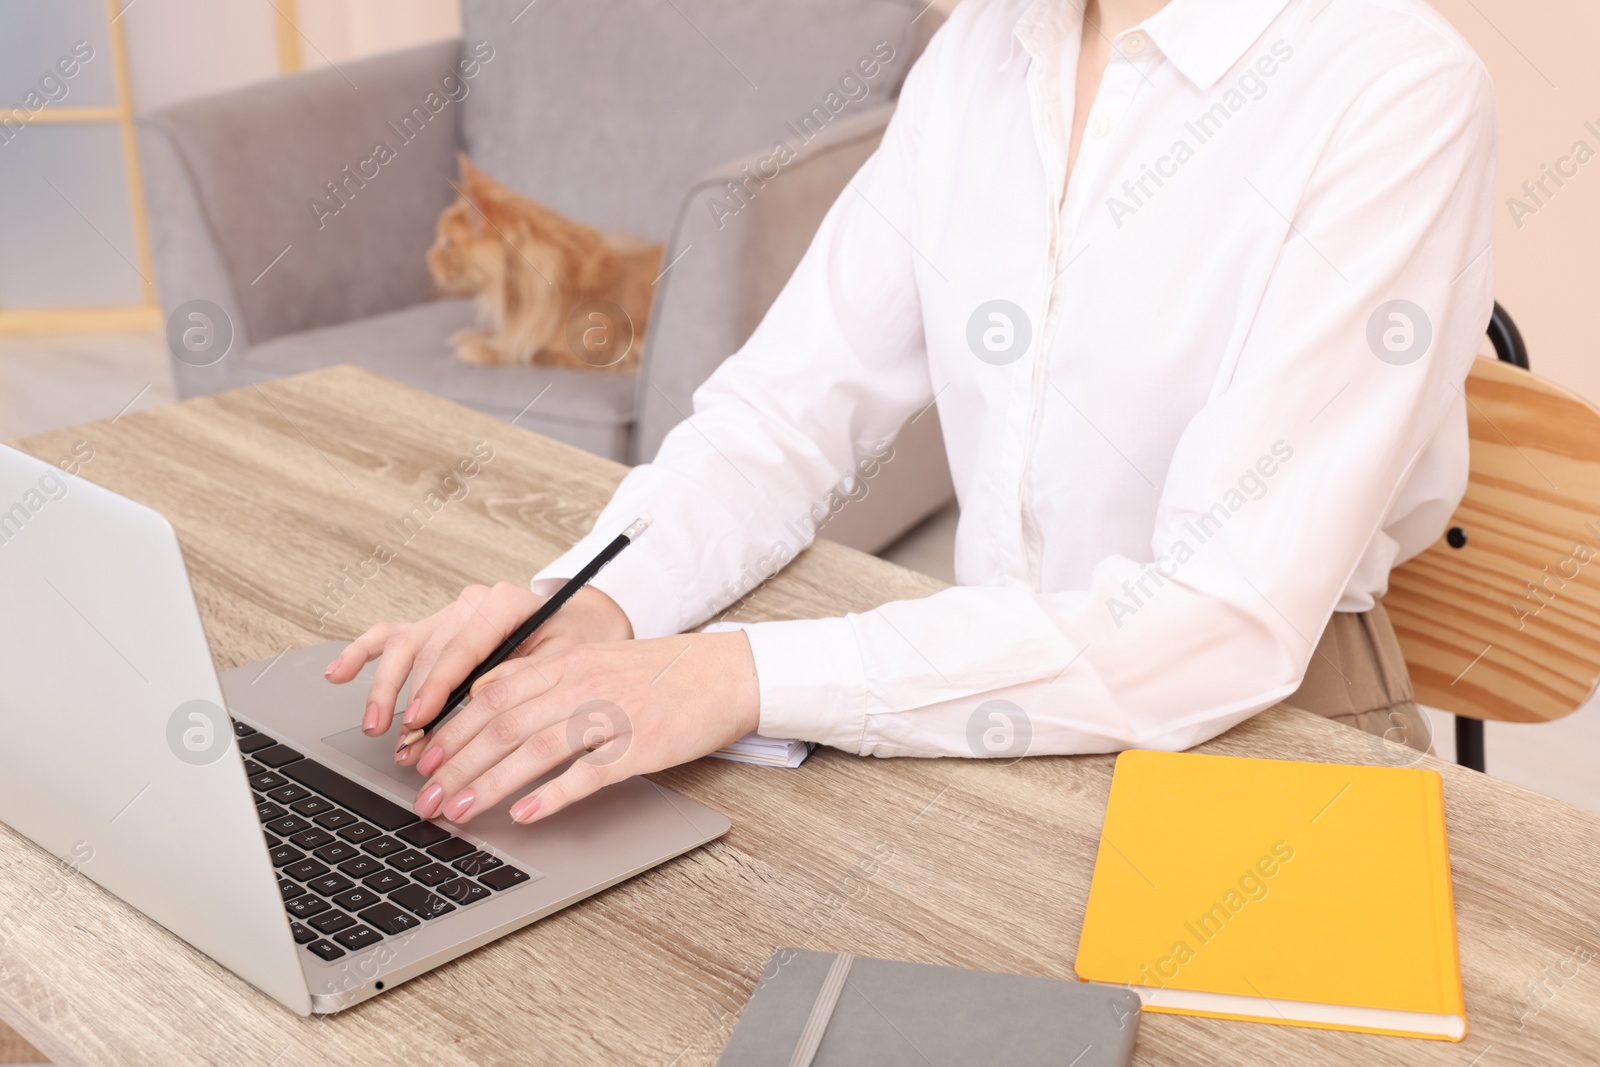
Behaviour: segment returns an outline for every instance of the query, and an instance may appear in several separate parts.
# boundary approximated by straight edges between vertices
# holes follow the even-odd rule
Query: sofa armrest
[[[219,361],[211,361],[212,350],[196,354],[192,360],[179,360],[175,351],[171,363],[177,394],[181,399],[222,391],[237,384],[232,372],[248,343],[235,287],[196,192],[172,140],[158,129],[141,125],[138,137],[151,256],[164,318],[170,319],[178,306],[192,301],[205,301],[219,308],[231,332],[231,341]],[[194,321],[186,315],[181,331]],[[216,334],[206,344],[222,343]]]
[[[824,130],[763,185],[750,184],[742,202],[730,193],[729,181],[738,183],[772,157],[770,149],[718,169],[693,186],[684,200],[664,262],[672,264],[661,280],[642,360],[631,460],[636,463],[651,460],[667,433],[692,410],[692,395],[702,382],[749,337],[803,256],[828,209],[877,146],[894,108],[886,105]],[[827,537],[864,551],[877,552],[955,497],[936,411],[929,410],[910,422],[894,442],[895,459],[882,465],[865,495],[843,507],[827,524]]]
[[[757,173],[764,161],[771,170],[771,147],[716,169],[691,186],[683,200],[663,262],[670,265],[660,280],[643,352],[631,459],[636,463],[651,460],[667,433],[692,410],[692,394],[721,363],[745,343],[798,264],[822,220],[847,183],[877,147],[894,107],[885,105],[827,127],[762,186],[751,180],[742,207],[729,186]]]
[[[460,98],[473,87],[458,66],[464,53],[457,39],[284,78],[146,113],[137,120],[140,148],[149,170],[147,207],[160,297],[166,314],[189,299],[210,299],[234,320],[235,348],[306,329],[343,322],[418,303],[433,293],[424,258],[439,214],[452,197]]]

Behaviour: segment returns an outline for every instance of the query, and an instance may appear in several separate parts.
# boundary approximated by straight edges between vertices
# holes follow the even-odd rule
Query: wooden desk
[[[733,818],[729,835],[343,1014],[309,1021],[294,1016],[85,879],[70,877],[32,844],[0,826],[0,900],[32,902],[0,928],[0,1014],[57,1063],[358,1064],[624,1063],[689,1065],[714,1062],[770,953],[786,944],[1070,978],[1111,773],[1112,757],[1033,758],[1008,765],[962,760],[876,760],[823,751],[797,772],[703,760],[658,778]],[[27,439],[25,449],[55,461],[83,440],[95,449],[84,475],[165,512],[180,533],[219,669],[438,607],[467,582],[522,581],[586,530],[623,468],[363,372],[342,368]],[[1600,1054],[1600,817],[1481,775],[1429,760],[1444,776],[1470,1035],[1462,1045],[1158,1015],[1144,1017],[1136,1057],[1139,1064],[1592,1064]],[[934,591],[937,582],[824,542],[748,599],[743,619],[828,615]],[[374,540],[480,440],[496,450],[464,500],[448,504],[323,630],[317,624],[322,581],[371,554]],[[1202,747],[1221,753],[1368,762],[1375,754],[1362,734],[1280,707]]]

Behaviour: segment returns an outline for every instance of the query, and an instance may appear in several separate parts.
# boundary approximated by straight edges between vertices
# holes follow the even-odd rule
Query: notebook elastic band
[[[836,955],[819,990],[806,1023],[790,1061],[790,1067],[810,1067],[845,985],[854,957],[849,952]]]

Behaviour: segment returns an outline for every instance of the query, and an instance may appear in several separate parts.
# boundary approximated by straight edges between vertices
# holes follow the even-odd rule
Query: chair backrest
[[[1392,571],[1384,603],[1402,647],[1419,701],[1468,718],[1524,722],[1548,721],[1570,714],[1591,696],[1600,680],[1600,409],[1568,391],[1510,363],[1479,358],[1466,383],[1471,460],[1469,485],[1446,535],[1426,551]]]
[[[462,111],[464,149],[484,171],[521,192],[583,222],[657,241],[666,240],[685,191],[705,170],[787,140],[816,112],[849,115],[894,98],[920,39],[922,0],[786,0],[774,4],[734,0],[543,0],[533,4],[503,0],[465,0],[462,12],[465,47],[486,40],[494,49]],[[873,77],[863,78],[856,65],[877,58]]]

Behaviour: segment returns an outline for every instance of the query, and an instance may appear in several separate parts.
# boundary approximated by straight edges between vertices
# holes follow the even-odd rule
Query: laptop
[[[0,820],[301,1016],[342,1010],[724,834],[728,818],[644,778],[624,780],[530,827],[511,822],[508,802],[462,826],[418,819],[409,807],[423,778],[393,763],[397,724],[386,737],[368,738],[358,729],[371,669],[344,687],[328,684],[320,674],[342,643],[329,641],[216,674],[177,536],[160,513],[30,456],[0,445],[0,737]]]

